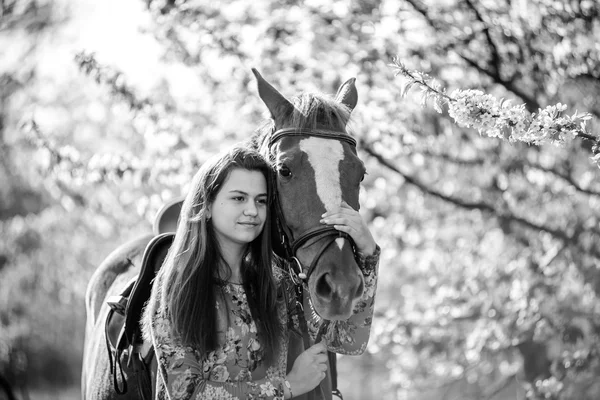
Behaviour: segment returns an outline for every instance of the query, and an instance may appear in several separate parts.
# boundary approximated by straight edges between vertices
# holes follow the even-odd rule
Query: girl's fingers
[[[343,221],[328,221],[326,222],[321,222],[324,224],[328,224],[326,225],[332,226],[336,229],[341,230],[348,233],[353,232],[359,232],[360,230],[360,225],[355,224],[351,223],[347,223]]]
[[[344,201],[342,201],[341,206],[340,208],[344,208],[354,210],[349,204]]]
[[[371,255],[374,248],[372,236],[360,214],[349,206],[346,202],[342,202],[340,208],[333,212],[329,213],[323,213],[320,223],[332,226],[337,230],[349,234],[352,238],[359,251],[364,251]]]
[[[358,212],[355,210],[349,205],[344,201],[343,200],[339,208],[334,211],[326,212],[321,216],[322,218],[326,217],[330,217],[336,215],[336,214],[345,215],[349,215],[351,216],[358,215]]]
[[[336,214],[330,214],[332,215],[323,214],[325,215],[320,221],[321,223],[334,224],[359,225],[361,225],[363,221],[361,216],[355,213],[351,214],[346,214],[338,213]]]
[[[350,225],[354,223],[355,222],[351,219],[346,217],[341,216],[343,217],[327,217],[322,219],[321,221],[322,223],[333,224],[339,224]]]
[[[327,349],[325,343],[323,342],[319,342],[315,344],[308,349],[312,351],[312,353],[317,355],[321,353],[325,353]]]
[[[322,355],[317,355],[314,360],[315,360],[315,363],[321,365],[327,365],[328,357],[326,354],[320,354]]]
[[[350,234],[352,230],[353,229],[349,227],[344,225],[333,225],[333,227],[337,230]]]

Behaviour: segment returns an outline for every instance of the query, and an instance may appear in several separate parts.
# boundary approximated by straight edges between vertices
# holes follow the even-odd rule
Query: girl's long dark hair
[[[261,172],[265,176],[270,207],[273,197],[270,167],[258,152],[239,146],[204,163],[195,176],[189,192],[183,204],[174,241],[156,280],[157,290],[153,290],[153,297],[149,304],[155,304],[158,299],[166,311],[172,325],[172,333],[179,345],[190,346],[204,355],[218,347],[216,301],[221,287],[217,278],[219,266],[227,265],[221,255],[212,224],[207,218],[207,210],[233,169],[243,169]],[[261,234],[249,244],[242,265],[243,283],[251,313],[257,327],[258,335],[263,351],[263,359],[270,365],[278,352],[278,336],[281,331],[276,304],[276,284],[272,275],[271,228],[271,217],[269,211]],[[147,313],[157,311],[150,305]]]

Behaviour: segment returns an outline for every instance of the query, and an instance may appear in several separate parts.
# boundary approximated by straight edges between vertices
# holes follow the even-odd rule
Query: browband
[[[278,130],[273,133],[269,141],[269,148],[276,142],[283,137],[288,136],[307,136],[320,137],[330,139],[334,139],[344,141],[355,147],[357,143],[355,139],[343,132],[323,129],[313,129],[291,128],[284,128]]]

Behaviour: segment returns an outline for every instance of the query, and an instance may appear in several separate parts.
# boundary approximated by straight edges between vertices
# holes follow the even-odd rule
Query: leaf
[[[408,82],[410,83],[405,84],[403,88],[401,90],[401,97],[406,97],[411,88],[418,82],[412,81]]]
[[[442,109],[442,102],[439,96],[436,96],[436,97],[433,104],[434,110],[438,112],[440,114],[442,114],[443,110]]]

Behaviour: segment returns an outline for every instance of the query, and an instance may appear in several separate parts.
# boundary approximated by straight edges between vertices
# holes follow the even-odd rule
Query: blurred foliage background
[[[7,0],[0,2],[0,340],[0,372],[26,394],[79,386],[85,318],[84,298],[87,281],[98,264],[118,245],[150,229],[153,215],[163,203],[185,192],[190,178],[206,157],[249,136],[265,116],[249,68],[255,67],[288,97],[305,90],[332,93],[345,78],[356,77],[360,103],[353,114],[360,154],[368,169],[361,196],[362,210],[383,250],[375,321],[366,355],[340,358],[340,386],[346,399],[597,399],[600,395],[600,269],[600,170],[590,161],[592,141],[576,140],[561,148],[507,143],[456,127],[447,115],[421,107],[418,92],[401,98],[401,81],[390,66],[392,58],[437,77],[448,90],[475,88],[526,106],[531,111],[558,102],[594,115],[590,131],[597,137],[600,106],[600,4],[591,0],[234,0],[220,2],[169,0],[78,2],[44,0]]]

